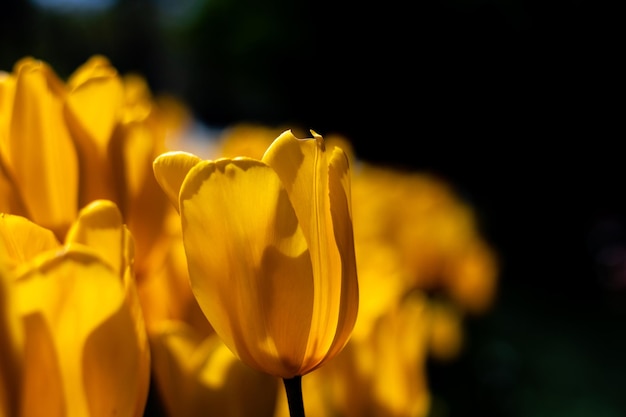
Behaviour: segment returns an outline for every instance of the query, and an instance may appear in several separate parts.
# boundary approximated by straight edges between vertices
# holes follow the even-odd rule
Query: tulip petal
[[[7,146],[5,150],[10,172],[21,193],[30,218],[39,224],[54,231],[58,238],[62,238],[77,213],[78,166],[76,153],[72,139],[67,129],[62,112],[64,88],[63,84],[45,63],[26,58],[16,65],[17,73],[13,114]]]
[[[124,250],[124,230],[122,216],[117,206],[113,202],[106,200],[97,200],[88,205],[80,211],[78,217],[67,234],[66,243],[80,243],[85,245],[96,251],[116,272],[120,277],[122,274],[125,263],[123,258]]]
[[[247,158],[199,162],[190,170],[181,188],[180,197],[183,237],[188,260],[192,288],[200,306],[211,324],[230,349],[251,366],[276,376],[293,377],[301,368],[312,319],[314,291],[311,263],[305,239],[287,195],[274,171],[262,162]]]
[[[5,416],[18,415],[19,401],[21,397],[24,337],[21,319],[16,308],[14,296],[14,278],[4,266],[0,264],[0,415]]]
[[[347,157],[341,149],[335,147],[329,158],[322,137],[312,131],[314,139],[298,139],[290,131],[286,131],[274,141],[263,156],[263,160],[276,171],[286,189],[310,248],[313,269],[315,301],[307,357],[311,358],[310,365],[314,369],[325,357],[332,357],[343,347],[354,325],[358,301],[358,294],[351,215],[349,166]]]
[[[72,406],[64,392],[62,371],[62,367],[57,356],[58,349],[55,345],[53,330],[48,324],[44,314],[33,312],[23,316],[23,322],[25,333],[23,388],[21,400],[22,410],[21,416],[36,417],[68,417],[73,414],[66,409]]]
[[[129,310],[128,300],[126,305],[119,309],[89,335],[85,343],[83,361],[85,390],[92,416],[100,416],[119,415],[133,417],[139,417],[143,415],[148,393],[150,370],[150,359],[146,338],[136,333],[144,330],[137,327],[136,316]]]
[[[356,323],[359,301],[359,294],[351,205],[350,173],[347,155],[340,148],[334,147],[329,163],[329,186],[330,210],[334,235],[339,253],[341,265],[340,304],[336,333],[333,343],[326,356],[332,358],[341,351],[349,339]]]
[[[42,259],[20,278],[17,297],[21,312],[26,317],[41,315],[45,318],[57,357],[62,381],[49,385],[62,387],[67,407],[67,417],[122,415],[132,417],[141,386],[140,381],[143,376],[140,372],[141,355],[136,346],[135,324],[125,301],[125,292],[118,275],[105,263],[93,254],[75,249],[70,249],[60,254],[43,254]],[[41,402],[39,398],[30,397],[24,401]]]
[[[117,178],[117,188],[123,192],[120,208],[135,239],[137,255],[140,260],[137,272],[143,275],[147,266],[166,243],[170,239],[164,236],[164,230],[168,216],[172,214],[174,206],[169,203],[169,198],[163,191],[157,182],[153,172],[153,162],[163,146],[163,142],[166,135],[162,127],[157,127],[161,123],[155,123],[154,117],[150,122],[132,122],[121,125],[116,131],[114,143],[119,147],[120,155],[119,162],[121,166],[115,170],[124,173]]]
[[[178,212],[180,212],[179,205],[179,195],[182,184],[187,174],[191,168],[200,162],[202,159],[190,153],[179,151],[162,154],[154,160],[153,167],[155,178]]]
[[[105,57],[96,55],[92,57],[72,74],[67,83],[68,92],[64,110],[68,127],[75,141],[80,160],[80,200],[78,204],[82,206],[96,199],[109,199],[120,202],[121,197],[112,180],[118,172],[111,162],[115,157],[116,153],[112,145],[113,133],[121,117],[123,102],[123,91],[122,82],[116,71]]]
[[[139,417],[143,416],[146,403],[150,387],[151,363],[151,355],[146,324],[142,307],[138,292],[133,266],[133,251],[132,236],[126,227],[124,230],[126,268],[123,277],[123,282],[126,302],[134,327],[134,337],[135,343],[131,349],[137,349],[139,357],[134,371],[137,377],[136,386],[136,392],[134,410],[130,417]],[[97,390],[97,386],[93,389]]]
[[[73,121],[84,135],[79,138],[88,140],[94,147],[95,152],[101,157],[106,157],[108,145],[114,128],[120,117],[120,110],[123,104],[123,91],[122,82],[116,70],[112,67],[107,59],[101,56],[93,56],[73,73],[68,81],[69,93],[67,99],[68,109]]]
[[[0,251],[5,258],[1,260],[7,263],[10,268],[20,265],[30,260],[40,253],[54,249],[60,246],[59,242],[51,231],[40,226],[23,217],[6,214],[0,214]]]
[[[6,150],[8,138],[8,134],[10,127],[10,122],[12,117],[16,80],[14,74],[10,74],[5,72],[0,71],[0,155],[6,155],[7,150]]]
[[[24,206],[18,190],[11,179],[3,161],[1,160],[2,150],[0,149],[0,213],[10,213],[25,216],[27,215],[27,211]],[[0,146],[1,148],[2,134],[0,131]]]

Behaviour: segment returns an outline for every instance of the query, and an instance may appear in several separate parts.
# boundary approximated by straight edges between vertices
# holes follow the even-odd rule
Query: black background
[[[429,363],[430,385],[435,397],[436,416],[626,416],[626,401],[622,396],[626,367],[626,254],[626,171],[623,154],[623,36],[617,2],[598,1],[448,0],[425,2],[315,2],[232,0],[208,0],[185,22],[175,24],[153,1],[118,1],[104,13],[88,15],[52,13],[24,1],[8,0],[0,7],[0,69],[10,71],[16,60],[27,54],[46,61],[64,78],[94,53],[105,54],[121,73],[136,71],[146,76],[153,91],[170,93],[185,99],[198,119],[214,128],[247,121],[312,128],[321,133],[342,133],[352,141],[358,157],[370,162],[436,174],[449,181],[476,210],[483,234],[496,249],[501,261],[500,291],[494,308],[487,316],[467,320],[467,348],[454,363]]]

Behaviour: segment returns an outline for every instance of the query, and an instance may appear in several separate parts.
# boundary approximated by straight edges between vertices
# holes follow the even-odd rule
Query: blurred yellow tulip
[[[166,143],[184,132],[190,116],[183,105],[171,97],[153,97],[145,80],[136,74],[121,76],[105,56],[94,55],[72,73],[66,82],[62,81],[47,63],[28,56],[15,63],[12,73],[0,73],[0,212],[22,216],[52,231],[58,240],[63,240],[81,208],[98,198],[115,202],[134,238],[136,252],[134,269],[141,301],[149,325],[165,319],[179,319],[203,317],[190,289],[186,264],[172,254],[182,241],[177,214],[156,182],[152,170],[152,163],[155,157],[166,151]]]
[[[459,306],[462,313],[485,313],[495,299],[498,268],[496,256],[480,234],[473,209],[459,197],[448,183],[432,175],[389,168],[362,163],[354,176],[353,189],[355,240],[358,252],[363,245],[383,246],[385,250],[392,247],[399,259],[399,265],[403,270],[406,291],[416,288],[430,292],[438,292],[453,300]],[[365,261],[357,257],[358,262]]]
[[[63,246],[58,242],[52,232],[20,216],[3,214],[0,218],[0,270],[3,285],[0,294],[0,322],[3,328],[13,329],[8,336],[3,332],[0,348],[21,360],[9,362],[2,358],[0,404],[7,416],[30,417],[48,416],[73,417],[117,416],[138,417],[143,415],[148,392],[150,375],[150,352],[142,316],[134,285],[132,238],[123,224],[120,212],[112,202],[100,200],[94,202],[80,211]]]
[[[171,321],[160,323],[150,336],[152,357],[155,363],[154,374],[160,395],[168,415],[179,417],[246,417],[250,416],[265,417],[273,417],[278,388],[277,379],[270,375],[254,370],[239,360],[221,341],[215,333],[205,338],[184,322]]]

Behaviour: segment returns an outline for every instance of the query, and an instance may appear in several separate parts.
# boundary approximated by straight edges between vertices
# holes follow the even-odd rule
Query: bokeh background
[[[626,156],[620,145],[626,138],[623,125],[623,26],[616,1],[432,0],[428,2],[371,2],[256,0],[3,0],[0,9],[0,70],[10,71],[17,60],[27,55],[46,61],[64,78],[95,53],[107,56],[120,73],[136,72],[146,77],[153,92],[179,96],[206,127],[219,129],[242,121],[312,129],[322,134],[339,133],[349,138],[358,157],[371,162],[435,174],[446,180],[476,211],[482,233],[497,251],[501,266],[497,301],[488,314],[466,321],[467,337],[463,352],[453,362],[429,362],[429,381],[438,414],[453,417],[577,417],[618,417],[626,415]]]

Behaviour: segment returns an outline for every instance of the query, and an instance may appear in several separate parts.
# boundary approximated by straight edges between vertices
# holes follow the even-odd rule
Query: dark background
[[[436,174],[447,180],[476,209],[482,232],[497,251],[502,266],[497,303],[487,316],[467,320],[467,345],[461,357],[451,363],[429,363],[429,376],[437,416],[525,417],[562,416],[618,417],[626,415],[624,391],[626,372],[626,220],[623,110],[623,23],[615,1],[434,0],[429,2],[302,2],[283,0],[113,1],[99,12],[62,11],[37,6],[34,2],[5,0],[0,8],[0,68],[9,71],[17,60],[27,54],[46,61],[64,78],[95,53],[106,55],[121,73],[138,72],[146,77],[153,91],[174,94],[188,103],[199,120],[215,128],[243,121],[311,128],[321,133],[342,133],[352,140],[357,156],[371,162]]]

